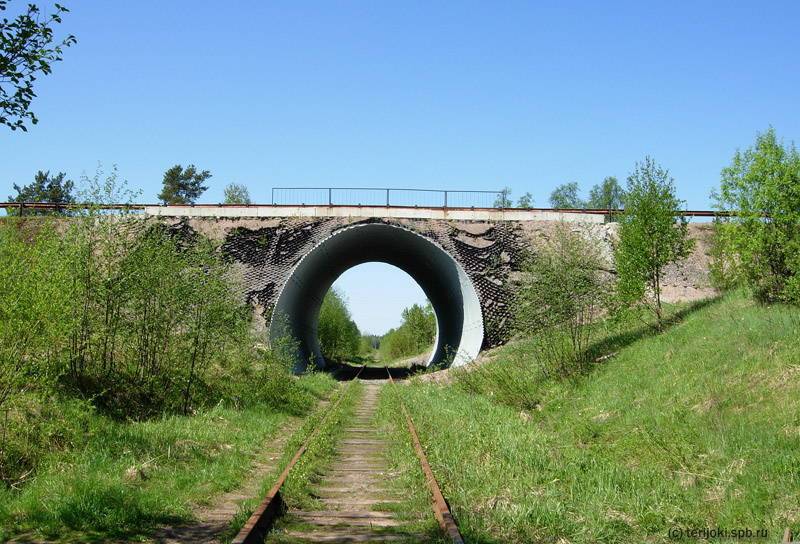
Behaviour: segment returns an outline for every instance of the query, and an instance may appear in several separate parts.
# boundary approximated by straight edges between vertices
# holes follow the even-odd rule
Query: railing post
[[[328,203],[329,207],[332,206],[332,188],[328,188]]]
[[[390,189],[387,188],[386,191],[386,206],[389,207],[390,205]]]
[[[444,191],[444,208],[446,209],[448,206],[448,191]]]
[[[274,193],[275,189],[274,186],[271,190],[271,201],[272,205],[275,205],[275,200]]]

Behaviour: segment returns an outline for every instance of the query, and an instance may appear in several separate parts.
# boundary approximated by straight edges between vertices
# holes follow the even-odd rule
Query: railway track
[[[404,498],[390,485],[391,472],[385,455],[388,444],[380,434],[373,419],[382,387],[396,387],[389,374],[387,380],[360,381],[363,393],[356,405],[354,415],[346,424],[333,461],[315,489],[314,494],[324,506],[318,510],[310,511],[287,509],[281,497],[281,490],[294,466],[314,439],[322,421],[295,454],[268,494],[233,541],[234,544],[301,542],[354,543],[379,542],[429,542],[432,537],[415,529],[414,521],[402,518],[390,509],[391,504],[401,502]],[[443,538],[448,542],[464,543],[428,463],[410,414],[399,399],[405,421],[409,429],[410,443],[419,459],[430,491],[433,512],[439,524]],[[269,533],[280,517],[281,529]],[[340,409],[338,400],[331,411]],[[339,400],[346,396],[344,391]]]

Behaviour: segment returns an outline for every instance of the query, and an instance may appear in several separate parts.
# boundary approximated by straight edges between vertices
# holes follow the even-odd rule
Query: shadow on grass
[[[662,323],[661,329],[654,324],[643,325],[637,328],[616,334],[593,343],[587,350],[590,360],[598,360],[631,345],[639,340],[660,335],[676,325],[684,321],[688,316],[709,306],[716,304],[722,300],[722,295],[696,301],[668,316]]]
[[[152,537],[155,531],[165,526],[179,526],[188,522],[187,518],[165,515],[155,515],[151,516],[143,516],[136,526],[110,528],[106,530],[100,529],[87,529],[79,527],[72,528],[67,525],[55,532],[51,530],[39,531],[24,530],[16,533],[9,532],[8,540],[2,540],[4,535],[0,534],[0,542],[34,544],[40,544],[44,542],[79,543],[104,543],[112,541],[121,542],[145,540]]]

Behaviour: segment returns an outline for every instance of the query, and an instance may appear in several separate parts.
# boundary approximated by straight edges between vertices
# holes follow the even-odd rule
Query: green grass
[[[431,496],[418,458],[415,453],[400,402],[401,397],[397,390],[403,386],[387,384],[382,388],[376,417],[380,432],[386,437],[388,445],[387,456],[393,476],[389,483],[398,491],[398,495],[403,497],[402,502],[381,504],[380,509],[397,513],[400,518],[412,521],[404,529],[416,533],[429,535],[429,542],[446,542],[443,536],[433,513]]]
[[[15,534],[28,534],[34,537],[78,541],[141,537],[160,524],[191,520],[191,505],[206,503],[219,493],[238,488],[246,478],[254,459],[290,416],[284,411],[265,406],[236,410],[220,406],[191,416],[173,416],[145,422],[119,422],[94,414],[87,417],[82,438],[68,448],[54,451],[40,460],[34,478],[23,485],[20,490],[0,489],[0,542]],[[328,394],[335,382],[323,375],[309,375],[298,380],[301,387],[319,397]]]
[[[786,526],[800,526],[800,358],[798,310],[758,307],[738,293],[710,304],[679,308],[675,323],[659,335],[630,323],[608,327],[598,343],[618,355],[595,364],[590,373],[572,380],[542,380],[531,361],[517,355],[526,350],[524,341],[499,351],[483,371],[444,387],[418,383],[400,389],[410,407],[432,465],[468,542],[667,542],[669,528],[732,528],[769,529],[769,541],[777,541]]]

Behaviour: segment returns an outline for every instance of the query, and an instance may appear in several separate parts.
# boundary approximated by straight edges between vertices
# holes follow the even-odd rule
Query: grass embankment
[[[73,402],[65,402],[61,407],[74,410],[65,415],[65,419],[81,418],[70,427],[70,446],[53,452],[40,460],[35,476],[18,490],[0,488],[0,542],[15,534],[28,533],[35,538],[41,537],[80,541],[143,536],[158,525],[190,520],[192,504],[205,504],[216,495],[239,487],[247,477],[253,461],[298,407],[283,411],[264,404],[238,410],[219,406],[191,416],[170,416],[143,422],[121,422],[99,415],[83,406],[75,407]],[[327,396],[336,383],[325,374],[303,376],[297,382],[301,389],[318,398]]]
[[[477,371],[459,375],[446,387],[417,383],[400,389],[411,409],[434,470],[466,538],[469,542],[668,542],[670,528],[769,529],[769,540],[776,541],[784,527],[800,525],[800,360],[798,341],[800,312],[782,307],[759,307],[738,293],[710,304],[684,308],[677,321],[659,335],[631,327],[608,326],[599,345],[619,353],[594,365],[588,374],[572,380],[557,381],[541,379],[532,360],[524,358],[530,342],[520,342],[499,351],[493,361]]]

